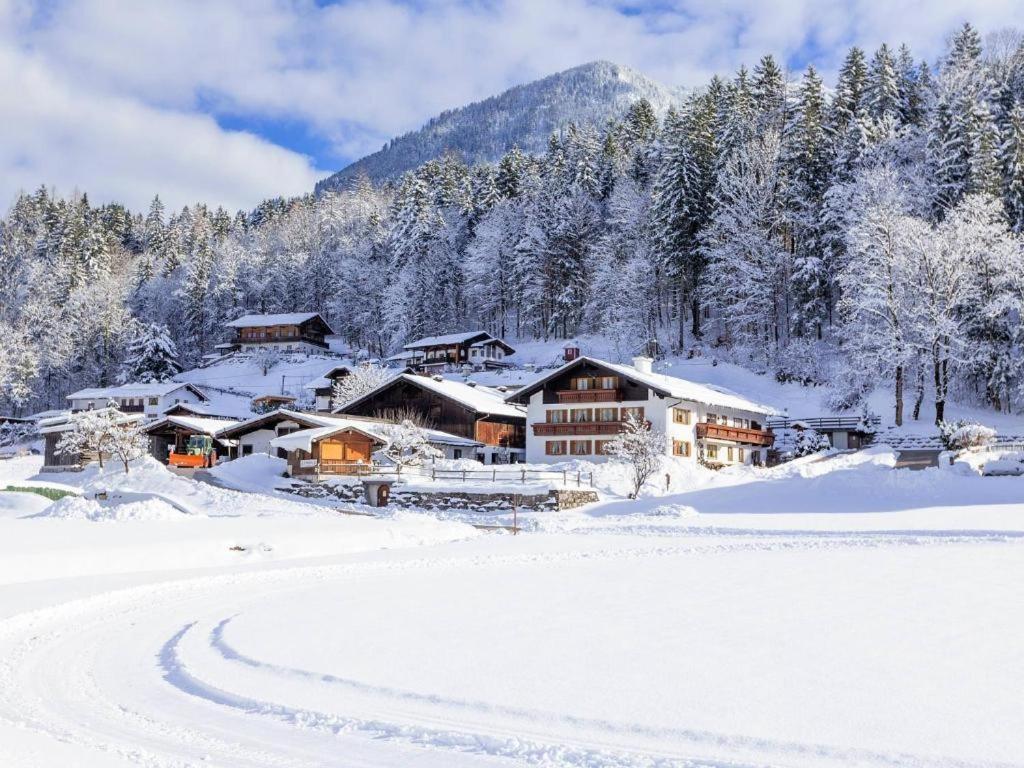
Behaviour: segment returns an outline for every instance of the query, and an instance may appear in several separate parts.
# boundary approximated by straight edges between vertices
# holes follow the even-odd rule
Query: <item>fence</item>
[[[317,475],[382,476],[429,478],[433,481],[442,480],[451,480],[461,482],[516,482],[524,484],[533,481],[561,481],[563,485],[574,484],[578,487],[593,487],[593,472],[563,470],[501,469],[495,467],[490,470],[475,470],[441,469],[434,465],[426,466],[397,466],[361,463],[352,463],[328,461],[321,461],[316,468]]]
[[[794,424],[800,424],[812,429],[820,431],[845,430],[854,430],[862,423],[862,418],[852,416],[848,417],[837,416],[833,417],[822,417],[802,418],[788,417],[770,418],[765,421],[768,429],[788,429]],[[871,425],[877,427],[881,422],[881,417],[873,416],[868,419]]]

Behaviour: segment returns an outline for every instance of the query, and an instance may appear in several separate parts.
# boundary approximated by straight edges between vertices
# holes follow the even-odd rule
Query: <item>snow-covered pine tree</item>
[[[161,324],[139,323],[127,347],[125,357],[117,378],[120,383],[136,382],[145,383],[167,381],[182,370],[178,360],[177,349],[166,326]]]

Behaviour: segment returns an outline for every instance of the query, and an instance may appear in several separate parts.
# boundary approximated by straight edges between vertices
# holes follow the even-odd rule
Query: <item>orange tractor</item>
[[[215,465],[217,460],[217,455],[212,437],[205,435],[191,435],[183,452],[170,452],[167,465],[174,467],[209,468]]]

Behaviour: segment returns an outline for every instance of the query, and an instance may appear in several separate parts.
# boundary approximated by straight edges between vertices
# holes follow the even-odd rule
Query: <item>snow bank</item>
[[[291,480],[283,476],[287,465],[286,460],[261,453],[256,453],[229,461],[220,463],[209,470],[210,474],[224,485],[237,490],[269,493],[292,484]]]
[[[78,519],[93,521],[160,520],[174,520],[184,518],[183,513],[161,499],[153,498],[119,504],[102,503],[94,499],[74,496],[68,496],[50,505],[34,517],[41,518]]]
[[[51,505],[52,501],[40,495],[29,492],[12,492],[0,490],[0,518],[13,518],[31,516],[41,512]]]

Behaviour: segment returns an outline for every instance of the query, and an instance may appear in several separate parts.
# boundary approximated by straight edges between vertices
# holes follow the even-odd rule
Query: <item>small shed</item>
[[[226,457],[236,441],[216,437],[220,431],[238,425],[237,421],[224,419],[179,415],[168,415],[146,426],[145,431],[149,438],[149,446],[150,454],[159,461],[166,463],[171,452],[185,453],[190,437],[196,435],[213,436],[218,456]]]

